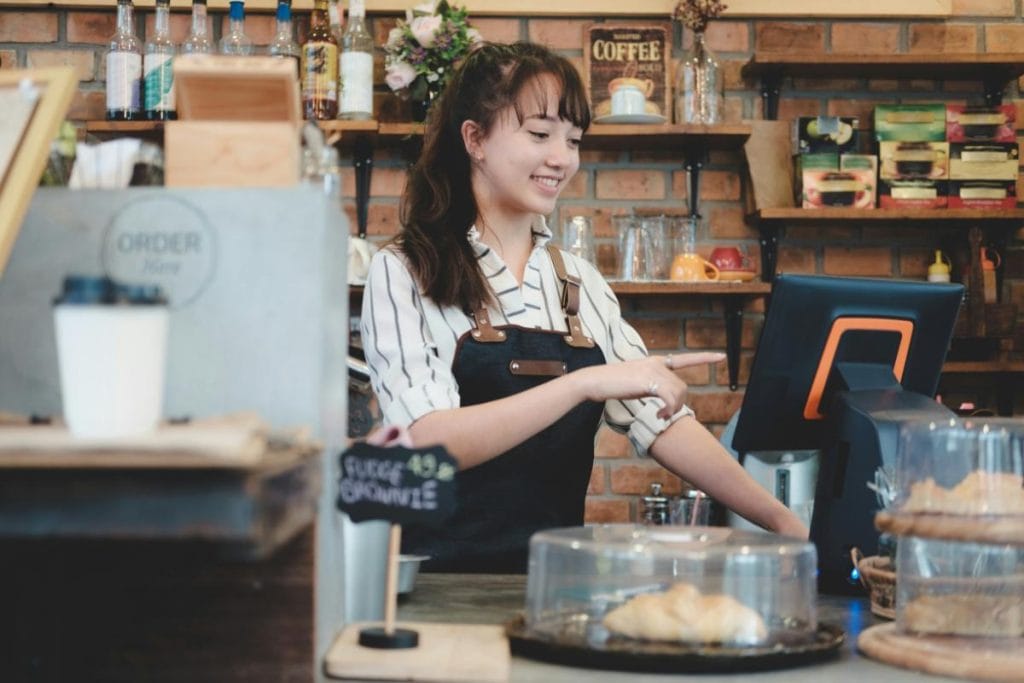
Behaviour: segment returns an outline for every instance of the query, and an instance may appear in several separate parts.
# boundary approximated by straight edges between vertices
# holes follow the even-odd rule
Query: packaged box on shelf
[[[885,141],[879,143],[880,178],[885,179],[944,179],[948,177],[949,165],[949,142],[919,142]]]
[[[878,201],[879,207],[884,209],[893,208],[943,208],[947,207],[948,180],[922,179],[880,179],[878,185]]]
[[[851,117],[819,116],[817,117],[799,117],[793,120],[793,130],[794,154],[830,152],[839,153],[856,152],[858,143],[858,119]]]
[[[829,207],[874,208],[876,187],[875,174],[869,169],[841,171],[803,171],[803,188],[802,207],[810,209]]]
[[[950,143],[950,160],[949,175],[950,179],[971,180],[1017,180],[1019,169],[1019,151],[1017,142],[1010,143]]]
[[[948,191],[948,208],[1010,209],[1016,208],[1017,203],[1016,180],[950,180]]]
[[[944,141],[946,137],[946,106],[941,104],[921,104],[877,105],[874,111],[874,129],[876,141]]]
[[[284,187],[298,184],[300,176],[300,128],[302,121],[296,72],[293,61],[266,57],[239,57],[215,55],[190,55],[174,59],[174,76],[178,119],[165,125],[165,182],[167,186]]]
[[[946,119],[947,142],[1016,142],[1016,109],[1015,105],[971,106],[960,104],[947,104]]]
[[[841,154],[839,162],[839,169],[843,171],[850,170],[870,170],[873,175],[877,178],[878,166],[878,157],[873,154]]]
[[[839,171],[839,154],[835,152],[796,154],[794,163],[795,175],[794,189],[796,204],[801,204],[803,200],[804,183],[803,178],[805,172],[828,171]]]

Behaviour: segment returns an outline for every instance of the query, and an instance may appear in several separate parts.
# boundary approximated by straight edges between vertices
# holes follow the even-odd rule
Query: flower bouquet
[[[690,48],[676,67],[675,106],[675,123],[717,124],[724,119],[724,82],[720,62],[706,45],[704,33],[712,19],[717,18],[727,7],[720,0],[678,0],[672,15],[694,34]]]
[[[470,26],[466,9],[451,5],[445,0],[418,5],[407,12],[405,21],[399,20],[397,26],[390,31],[385,48],[386,83],[395,92],[401,91],[415,103],[422,103],[425,107],[439,94],[449,79],[455,66],[482,38],[478,31]]]
[[[707,27],[711,19],[718,17],[728,7],[719,0],[679,0],[675,6],[673,16],[687,28],[696,33],[703,32]]]

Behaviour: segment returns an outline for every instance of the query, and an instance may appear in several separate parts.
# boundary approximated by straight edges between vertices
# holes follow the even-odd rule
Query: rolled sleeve
[[[383,250],[374,255],[368,273],[364,291],[361,324],[362,342],[370,372],[372,386],[378,398],[384,423],[407,427],[424,415],[437,410],[455,408],[461,405],[457,384],[449,366],[438,358],[437,347],[424,320],[420,293],[406,266],[399,256],[388,250]]]
[[[641,455],[647,455],[651,445],[659,435],[675,422],[684,417],[696,415],[692,409],[685,405],[667,419],[658,418],[657,413],[664,407],[664,402],[657,398],[606,401],[604,420],[615,431],[626,434],[636,452]],[[608,347],[605,354],[608,363],[623,362],[643,358],[649,355],[640,335],[623,319],[617,299],[608,284],[604,283],[604,300],[608,303],[601,315],[607,325]]]

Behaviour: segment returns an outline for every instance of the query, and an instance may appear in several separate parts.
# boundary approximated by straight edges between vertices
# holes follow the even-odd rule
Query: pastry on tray
[[[681,642],[755,644],[763,642],[767,637],[767,628],[760,615],[728,595],[720,594],[702,595],[692,584],[678,583],[662,593],[648,593],[637,596],[611,611],[604,617],[603,624],[615,634],[638,639]]]
[[[1024,637],[1024,597],[968,594],[960,595],[922,595],[909,601],[903,609],[902,622],[907,630],[919,633],[987,637]]]
[[[960,483],[950,489],[939,486],[931,477],[911,484],[909,497],[899,512],[912,513],[933,513],[951,515],[1024,515],[1024,488],[1021,476],[1013,473],[976,470],[967,475]]]

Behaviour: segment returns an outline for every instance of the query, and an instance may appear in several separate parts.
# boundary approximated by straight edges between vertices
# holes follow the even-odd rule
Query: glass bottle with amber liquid
[[[141,119],[143,115],[141,93],[143,56],[141,43],[135,34],[133,16],[133,5],[131,0],[118,0],[116,32],[111,39],[106,57],[106,119],[111,120],[132,120]]]
[[[315,0],[306,42],[302,45],[301,58],[302,92],[303,111],[305,118],[313,120],[335,119],[338,111],[338,45],[330,26],[327,0]]]

